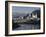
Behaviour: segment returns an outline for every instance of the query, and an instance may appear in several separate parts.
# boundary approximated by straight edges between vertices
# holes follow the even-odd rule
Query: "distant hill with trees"
[[[40,17],[40,10],[35,10],[31,13],[33,14],[37,14],[37,17],[41,18]]]

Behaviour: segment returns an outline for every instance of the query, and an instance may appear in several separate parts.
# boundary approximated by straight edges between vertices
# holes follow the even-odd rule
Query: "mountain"
[[[41,18],[40,17],[40,10],[35,10],[31,13],[33,14],[37,14],[37,17]]]

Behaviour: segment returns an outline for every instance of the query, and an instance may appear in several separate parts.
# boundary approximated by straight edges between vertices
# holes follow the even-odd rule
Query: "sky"
[[[41,8],[37,7],[24,7],[16,6],[12,6],[12,12],[13,16],[24,16],[29,13],[30,14],[35,10],[39,10]]]

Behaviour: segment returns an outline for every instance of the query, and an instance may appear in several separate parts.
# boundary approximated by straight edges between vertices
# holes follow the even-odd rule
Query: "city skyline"
[[[25,16],[29,13],[30,14],[35,10],[40,10],[40,8],[38,7],[25,7],[13,6],[12,9],[13,11],[12,12],[13,16],[16,16],[14,17],[19,16]]]

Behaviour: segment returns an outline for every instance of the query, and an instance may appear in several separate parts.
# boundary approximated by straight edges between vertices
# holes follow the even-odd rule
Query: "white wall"
[[[5,20],[4,19],[5,19],[5,0],[0,0],[0,37],[5,37],[4,35],[5,35]],[[40,34],[40,35],[24,35],[24,36],[16,36],[16,37],[46,37],[46,32],[45,32],[45,34]],[[46,0],[17,0],[17,1],[42,2],[46,3]],[[45,25],[45,28],[46,28],[46,25]],[[46,29],[45,30],[46,31]],[[46,10],[45,11],[46,11]],[[46,14],[46,13],[45,13]],[[45,16],[46,16],[46,15]],[[46,20],[46,19],[45,20]],[[46,22],[46,21],[45,21]],[[13,37],[13,36],[12,37]],[[15,36],[14,36],[15,37]]]

